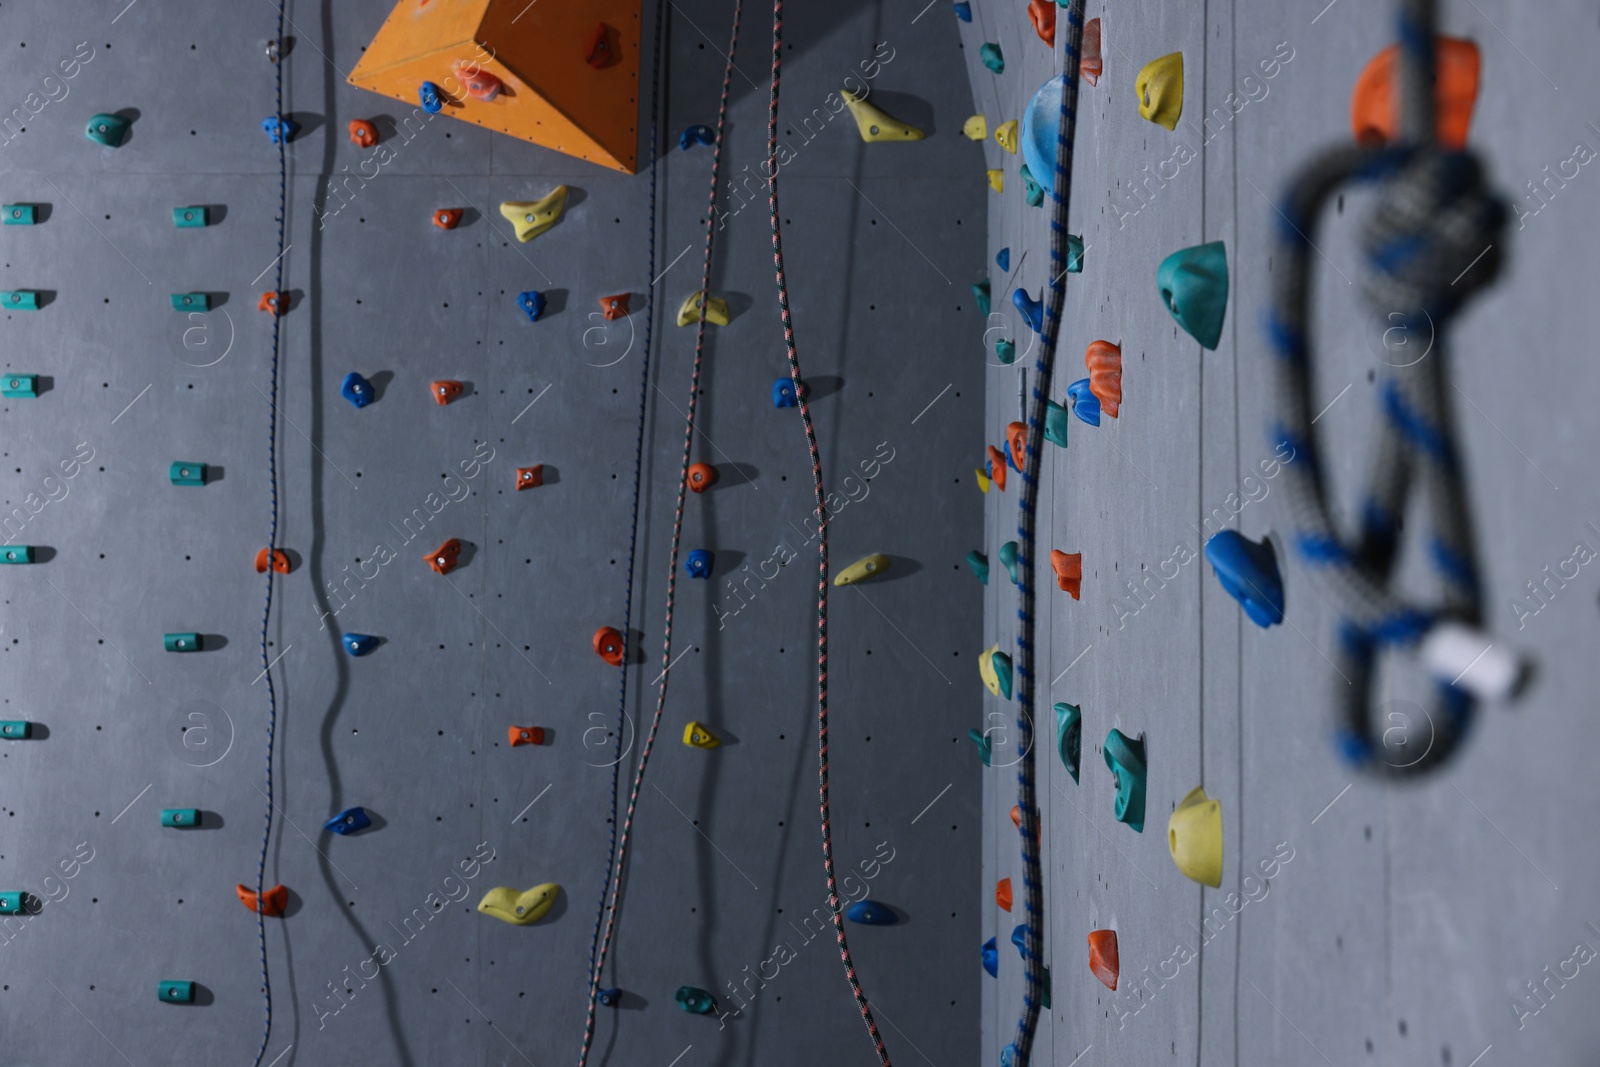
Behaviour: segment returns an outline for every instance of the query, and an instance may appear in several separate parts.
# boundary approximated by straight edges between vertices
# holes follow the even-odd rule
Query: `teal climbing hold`
[[[34,204],[6,204],[0,210],[5,225],[34,225],[36,220]]]
[[[189,293],[176,293],[170,295],[172,309],[183,312],[201,312],[210,310],[210,300],[209,295],[203,292],[191,292]]]
[[[712,1014],[715,1010],[715,1000],[711,993],[696,987],[686,985],[679,988],[674,995],[675,1000],[683,1011],[695,1014]]]
[[[1078,235],[1068,234],[1068,273],[1082,273],[1083,261],[1085,249],[1082,237]]]
[[[204,486],[206,481],[207,465],[203,463],[183,461],[174,461],[169,467],[169,479],[174,486]]]
[[[1042,186],[1035,180],[1028,166],[1025,162],[1020,168],[1019,174],[1024,183],[1024,195],[1026,203],[1030,206],[1038,207],[1042,205],[1044,194]]]
[[[195,998],[195,983],[191,981],[183,981],[165,980],[159,982],[158,991],[158,997],[161,1001],[171,1003],[193,1003]]]
[[[163,827],[178,828],[190,828],[199,826],[201,822],[201,815],[197,809],[189,808],[176,808],[172,809],[163,809],[160,814],[160,822]]]
[[[1109,733],[1103,745],[1103,755],[1116,780],[1117,790],[1114,805],[1114,815],[1117,821],[1124,822],[1137,832],[1142,832],[1144,825],[1146,778],[1145,754],[1143,741],[1130,739],[1119,730],[1114,728]]]
[[[124,140],[131,122],[122,116],[101,113],[92,116],[86,125],[85,134],[88,139],[107,147],[118,148]]]
[[[998,339],[995,344],[996,358],[1001,365],[1012,365],[1016,359],[1016,346],[1013,341],[1005,339]]]
[[[0,739],[9,740],[25,740],[32,738],[31,723],[27,721],[0,721]]]
[[[992,42],[987,42],[980,47],[980,58],[987,69],[996,74],[1003,73],[1005,66],[1003,54],[999,44]]]
[[[1012,583],[1016,585],[1018,581],[1017,566],[1018,543],[1014,541],[1006,541],[999,549],[999,560],[1005,568]]]
[[[173,217],[174,225],[179,228],[187,228],[204,227],[208,225],[209,219],[208,209],[203,206],[186,206],[173,208]]]
[[[1179,250],[1166,258],[1158,269],[1157,281],[1162,300],[1177,323],[1206,349],[1215,350],[1219,342],[1224,321],[1229,286],[1224,242],[1216,241]]]
[[[1010,268],[1010,250],[1008,246],[1000,250],[995,257],[997,266],[1004,272],[1009,272]]]
[[[20,891],[6,891],[0,893],[0,914],[19,914],[25,912],[26,894]]]
[[[164,647],[167,652],[183,653],[201,651],[203,646],[203,641],[200,634],[193,632],[175,632],[164,634]]]
[[[34,311],[40,308],[37,291],[19,290],[17,291],[0,291],[0,308],[11,310],[25,310]]]
[[[1068,447],[1068,412],[1066,408],[1052,400],[1047,402],[1044,436],[1047,441],[1064,448]]]
[[[976,550],[970,550],[965,559],[969,568],[982,584],[988,585],[989,567],[989,562],[986,555]]]
[[[990,283],[986,278],[983,282],[973,284],[972,289],[980,314],[987,320],[991,310],[991,290]]]
[[[1001,696],[1008,701],[1012,699],[1013,687],[1013,673],[1012,662],[1008,654],[996,651],[991,654],[991,665],[997,677],[1001,692]]]
[[[1078,706],[1058,701],[1053,707],[1056,718],[1057,749],[1063,764],[1075,781],[1079,782],[1081,745],[1081,712]]]
[[[976,747],[983,765],[987,767],[991,765],[992,751],[992,744],[989,738],[982,732],[975,728],[970,728],[967,735]]]
[[[16,374],[0,378],[0,396],[8,398],[36,398],[38,389],[37,384],[37,376],[30,374]]]

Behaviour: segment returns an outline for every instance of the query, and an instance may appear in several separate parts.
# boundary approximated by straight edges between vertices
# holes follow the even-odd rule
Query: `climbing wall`
[[[694,335],[672,321],[700,280],[712,149],[676,147],[684,126],[714,123],[733,6],[723,0],[671,4],[655,264],[646,261],[650,183],[352,87],[345,79],[392,8],[386,0],[288,4],[284,110],[291,120],[280,389],[269,413],[270,318],[256,304],[274,278],[278,156],[259,123],[273,112],[275,7],[136,2],[0,8],[0,201],[38,206],[36,225],[0,229],[5,289],[43,292],[41,310],[3,312],[6,374],[39,374],[39,396],[1,401],[5,543],[35,546],[34,565],[3,568],[3,719],[31,723],[31,739],[0,741],[0,890],[29,893],[29,915],[0,917],[0,1063],[251,1063],[263,1030],[256,920],[234,888],[255,881],[266,800],[268,677],[276,695],[276,766],[264,884],[287,887],[287,913],[265,923],[273,1023],[262,1064],[541,1064],[577,1058],[606,841],[619,676],[590,647],[598,626],[622,626],[647,292],[657,305],[623,743],[630,772],[658,693],[667,565]],[[894,1055],[969,1062],[978,1055],[980,786],[967,740],[981,601],[960,560],[983,536],[971,469],[985,391],[967,277],[985,256],[980,150],[958,133],[971,104],[949,11],[897,4],[789,4],[784,51],[782,204],[795,326],[833,506],[829,541],[835,571],[873,552],[890,556],[889,573],[831,596],[831,833],[845,903],[870,895],[902,921],[850,929],[857,969]],[[623,907],[605,983],[624,991],[602,1014],[592,1063],[670,1063],[871,1062],[872,1051],[832,941],[819,845],[812,472],[796,411],[772,406],[773,381],[788,374],[777,314],[763,173],[771,43],[770,7],[747,2],[724,149],[712,289],[729,301],[731,325],[710,328],[693,452],[720,480],[686,502],[683,547],[716,554],[709,581],[678,574],[668,704],[639,805]],[[260,645],[266,581],[251,564],[269,534],[268,426],[276,428],[279,534],[291,571],[275,578],[264,675]],[[865,145],[836,95],[851,87],[929,134],[919,143]],[[561,886],[548,917],[520,928],[474,910],[488,889]],[[568,185],[563,219],[528,244],[517,243],[497,204],[537,198]],[[85,140],[84,122],[102,111],[133,119],[119,149]],[[719,1013],[696,1017],[673,1003],[681,985],[713,992]],[[423,557],[449,537],[465,545],[453,572],[433,574]],[[341,837],[323,821],[358,805],[373,826]],[[347,373],[367,378],[376,399],[359,410],[339,394]],[[208,464],[204,487],[171,485],[174,460]],[[157,1003],[159,981],[194,981],[194,1004]],[[175,228],[172,208],[207,205],[209,227]],[[690,719],[721,736],[711,751],[680,742]],[[168,294],[208,292],[210,312],[173,311]],[[654,5],[644,4],[642,86],[648,90]],[[350,120],[372,120],[380,149],[350,143]],[[163,828],[166,808],[198,809],[197,829]],[[543,727],[544,744],[509,747],[509,726]],[[203,652],[164,652],[172,632],[201,634]],[[607,321],[598,299],[625,291],[632,313]],[[380,639],[359,659],[339,646],[346,631]],[[514,471],[538,464],[545,484],[519,493]],[[464,385],[448,406],[429,396],[436,378]],[[525,290],[547,299],[537,323],[516,304]],[[639,153],[648,160],[648,93],[642,90]],[[431,223],[439,208],[463,210],[454,230]]]
[[[1591,1061],[1600,1042],[1590,970],[1600,939],[1591,906],[1600,878],[1592,844],[1596,595],[1600,510],[1590,473],[1600,437],[1589,411],[1598,386],[1582,289],[1596,269],[1594,160],[1600,137],[1590,108],[1600,77],[1588,61],[1600,30],[1589,4],[1441,3],[1440,32],[1477,42],[1483,70],[1470,139],[1510,207],[1501,278],[1473,300],[1448,333],[1449,382],[1480,558],[1487,628],[1498,644],[1530,656],[1536,673],[1519,701],[1482,706],[1466,746],[1444,769],[1416,782],[1386,786],[1347,765],[1332,743],[1336,612],[1290,544],[1283,469],[1265,428],[1272,417],[1272,357],[1263,331],[1281,222],[1272,204],[1313,151],[1351,137],[1350,94],[1365,63],[1394,40],[1392,3],[1088,4],[1103,29],[1103,77],[1081,91],[1070,227],[1087,245],[1083,273],[1070,275],[1054,400],[1064,404],[1092,340],[1121,345],[1122,409],[1095,429],[1072,418],[1067,449],[1045,444],[1040,499],[1038,762],[1051,1008],[1042,1015],[1033,1063],[1381,1063],[1481,1065]],[[1384,367],[1442,355],[1364,300],[1356,228],[1378,202],[1371,189],[1337,198],[1314,238],[1316,387],[1324,466],[1347,518],[1365,474]],[[1004,193],[989,192],[988,258],[968,264],[960,282],[992,281],[985,442],[1000,445],[1034,359],[1011,290],[1041,291],[1049,265],[1047,209],[1027,206],[1015,156],[988,137],[985,167],[1004,171]],[[984,976],[982,1064],[996,1063],[1022,1008],[1022,967],[1009,935],[1021,918],[1021,847],[1007,813],[1016,802],[1014,703],[985,695],[970,663],[959,682],[977,697],[994,746],[984,784],[984,932],[998,941],[998,978]],[[1018,4],[976,0],[960,29],[977,110],[992,132],[1060,68]],[[1157,266],[1178,249],[1222,241],[1231,285],[1220,344],[1207,352],[1169,316],[1157,289]],[[1223,528],[1271,542],[1284,576],[1286,618],[1267,630],[1247,621],[1200,551]],[[1220,803],[1224,846],[1219,889],[1197,885],[1174,866],[1165,830],[1174,807],[1197,785]],[[982,647],[1014,648],[1016,592],[996,560],[1000,544],[1016,536],[1016,472],[1009,490],[967,499],[984,510],[989,573]],[[1101,748],[1111,729],[1144,741],[1149,775],[1143,833],[1114,818],[1115,785]],[[1182,53],[1182,115],[1171,130],[1141,118],[1134,80],[1148,62]],[[1373,703],[1383,727],[1422,733],[1414,662],[1385,675]],[[1082,707],[1081,782],[1073,782],[1055,748],[1054,701]],[[1419,559],[1426,514],[1411,511],[1398,581],[1427,599],[1434,579]],[[1089,970],[1088,935],[1109,929],[1116,933],[1121,969],[1114,993]],[[1046,559],[1050,548],[1082,554],[1081,600],[1058,590]],[[1017,364],[1000,366],[993,342],[1015,337]],[[993,899],[1000,878],[1016,887],[1009,913]],[[984,43],[1000,46],[1003,74],[981,61]],[[967,320],[974,356],[984,324]],[[963,950],[977,969],[978,941]]]

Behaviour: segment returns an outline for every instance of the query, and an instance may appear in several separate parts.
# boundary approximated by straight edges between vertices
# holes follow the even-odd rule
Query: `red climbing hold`
[[[273,549],[271,553],[271,566],[274,571],[281,574],[287,574],[290,570],[290,562],[285,552],[280,549]],[[255,559],[255,569],[258,574],[266,573],[268,566],[268,549],[264,547],[257,552]]]
[[[455,208],[447,208],[443,209],[436,209],[432,217],[433,224],[444,230],[452,230],[457,227],[463,216],[463,209]]]
[[[1024,469],[1026,446],[1026,427],[1021,421],[1015,421],[1008,424],[1006,430],[1007,441],[1011,456],[1012,465],[1020,471]]]
[[[1080,599],[1081,570],[1081,553],[1068,554],[1058,550],[1052,550],[1050,560],[1060,588],[1070,594],[1074,600]]]
[[[606,320],[610,321],[625,317],[629,314],[629,292],[599,298],[603,316]]]
[[[1010,812],[1011,820],[1020,832],[1020,806],[1014,805]],[[1037,840],[1041,828],[1036,825],[1036,838]]]
[[[1028,13],[1037,34],[1052,49],[1055,43],[1056,19],[1056,3],[1052,0],[1029,0]]]
[[[288,301],[286,293],[268,291],[261,294],[257,306],[259,311],[265,311],[280,315],[287,309]]]
[[[463,394],[464,387],[462,382],[454,380],[436,380],[431,383],[430,387],[433,397],[438,404],[446,405]]]
[[[266,917],[282,916],[288,905],[288,890],[282,883],[262,892],[258,901],[257,894],[245,885],[239,884],[235,889],[241,903],[252,912],[257,912]]]
[[[997,905],[1006,912],[1011,912],[1013,902],[1011,881],[1008,877],[1000,880],[996,883],[995,897]]]
[[[716,482],[718,477],[716,469],[709,464],[701,463],[695,463],[688,468],[688,488],[698,494]]]
[[[593,646],[596,653],[611,666],[619,666],[623,663],[624,645],[622,635],[614,627],[602,626],[594,633]]]
[[[379,140],[379,134],[376,126],[370,121],[362,119],[354,119],[347,125],[348,132],[351,142],[362,148],[370,148],[376,146]]]
[[[1103,72],[1103,64],[1101,52],[1101,22],[1098,17],[1087,21],[1083,32],[1080,50],[1080,76],[1091,86],[1095,86]]]
[[[1435,77],[1436,135],[1445,147],[1457,150],[1464,149],[1478,90],[1481,59],[1478,47],[1470,40],[1435,36]],[[1398,45],[1392,45],[1377,54],[1360,73],[1352,95],[1351,116],[1353,135],[1359,144],[1376,145],[1395,142],[1399,136]]]
[[[591,38],[585,60],[592,68],[601,69],[609,65],[612,59],[612,48],[610,42],[611,29],[604,22],[597,24]]]
[[[1120,401],[1122,396],[1121,385],[1122,362],[1120,346],[1104,340],[1096,340],[1089,345],[1085,354],[1085,363],[1090,373],[1089,377],[1091,393],[1099,400],[1103,412],[1113,418],[1117,417]]]
[[[1006,490],[1006,456],[994,446],[990,445],[986,447],[990,468],[989,475],[993,484],[1001,491]]]
[[[518,467],[516,473],[517,482],[516,487],[519,491],[543,485],[542,464],[531,467]]]
[[[473,98],[484,102],[493,101],[503,89],[503,82],[495,75],[479,67],[475,62],[464,60],[457,60],[453,66],[453,72]]]
[[[1115,991],[1118,985],[1119,963],[1117,936],[1115,930],[1098,930],[1088,933],[1089,965],[1092,972],[1108,989]]]
[[[541,727],[527,727],[511,726],[507,728],[510,747],[518,747],[522,745],[543,745],[545,738],[545,730]]]
[[[442,575],[448,574],[456,566],[462,546],[459,539],[451,538],[440,545],[437,549],[423,557],[434,571]]]

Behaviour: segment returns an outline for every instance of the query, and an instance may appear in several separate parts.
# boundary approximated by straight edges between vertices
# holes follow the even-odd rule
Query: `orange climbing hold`
[[[623,663],[624,645],[622,635],[614,627],[602,626],[594,633],[593,646],[596,653],[611,666],[619,666]]]
[[[235,889],[241,903],[252,912],[257,912],[266,917],[275,917],[282,916],[288,905],[288,889],[281,884],[265,890],[260,894],[259,901],[256,893],[245,885],[239,884]]]
[[[454,380],[434,380],[429,387],[436,402],[441,405],[447,405],[453,400],[461,396],[464,390],[463,382]]]
[[[1023,422],[1013,421],[1007,425],[1006,434],[1013,465],[1020,471],[1024,469],[1026,446],[1026,428]]]
[[[1010,812],[1011,821],[1020,831],[1020,808],[1018,805],[1014,805]]]
[[[290,570],[290,562],[285,552],[280,549],[272,549],[271,554],[271,566],[274,571],[281,574],[287,574]],[[268,548],[262,547],[256,555],[254,564],[256,573],[261,574],[266,573],[268,566]]]
[[[527,727],[511,726],[507,728],[510,747],[518,747],[522,745],[543,745],[545,738],[545,730],[541,727]]]
[[[470,96],[479,101],[489,102],[496,99],[505,86],[502,80],[473,61],[458,59],[452,66],[452,72],[465,88]]]
[[[999,880],[996,885],[995,896],[997,905],[1006,912],[1011,912],[1013,902],[1011,881],[1008,877]]]
[[[1055,43],[1056,19],[1056,3],[1052,0],[1029,0],[1028,13],[1037,34],[1052,49]]]
[[[1103,64],[1101,52],[1101,22],[1098,17],[1088,21],[1085,25],[1080,48],[1080,76],[1091,86],[1095,86],[1103,72]]]
[[[268,291],[261,294],[257,307],[259,311],[272,312],[277,315],[283,314],[288,305],[288,295],[285,293]]]
[[[1103,412],[1113,418],[1117,417],[1120,401],[1122,396],[1121,385],[1122,362],[1120,346],[1104,340],[1096,340],[1089,345],[1085,354],[1085,363],[1090,373],[1089,377],[1091,393],[1099,400]]]
[[[435,209],[432,218],[434,225],[444,230],[452,230],[457,227],[463,216],[463,209],[455,208]]]
[[[1081,572],[1081,553],[1068,554],[1059,550],[1052,550],[1050,558],[1060,589],[1069,593],[1075,601],[1080,598]]]
[[[1088,933],[1089,965],[1092,972],[1108,989],[1115,991],[1118,985],[1119,969],[1119,959],[1117,937],[1115,930],[1098,930]]]
[[[376,126],[371,121],[362,119],[354,119],[347,126],[350,141],[363,149],[376,146],[379,140],[379,134]]]
[[[603,69],[612,61],[613,50],[610,43],[611,29],[603,22],[596,25],[590,40],[588,50],[585,56],[585,62],[594,69]]]
[[[709,464],[697,463],[690,466],[687,473],[688,486],[691,491],[698,493],[702,492],[716,482],[718,477],[716,469]]]
[[[990,478],[995,487],[1002,491],[1006,490],[1006,459],[1005,454],[991,444],[987,449],[990,471]]]
[[[442,575],[448,574],[456,566],[462,546],[459,539],[451,538],[441,544],[437,549],[423,557],[433,571]]]
[[[608,322],[627,316],[629,312],[629,292],[599,298],[603,316]]]
[[[1470,40],[1435,36],[1436,73],[1435,78],[1436,135],[1445,147],[1457,150],[1464,148],[1478,91],[1481,62],[1479,48]],[[1352,95],[1351,118],[1353,135],[1359,144],[1376,145],[1395,142],[1399,136],[1399,76],[1398,45],[1392,45],[1377,54],[1365,67],[1358,78]]]
[[[519,491],[543,485],[542,464],[531,467],[519,467],[516,471],[516,487]]]

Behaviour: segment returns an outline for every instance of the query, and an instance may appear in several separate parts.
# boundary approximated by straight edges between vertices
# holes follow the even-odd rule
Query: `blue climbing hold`
[[[1006,339],[998,339],[995,344],[996,358],[1001,365],[1012,365],[1016,359],[1016,346],[1013,341]]]
[[[688,553],[685,563],[685,569],[691,578],[709,578],[714,564],[714,558],[713,553],[705,549],[694,549]]]
[[[1004,272],[1010,272],[1010,250],[1008,246],[1000,250],[996,255],[995,260],[998,267]]]
[[[1044,308],[1042,297],[1036,300],[1029,295],[1025,289],[1019,287],[1013,291],[1013,304],[1026,321],[1029,326],[1035,333],[1042,334],[1043,330],[1043,316]]]
[[[1026,958],[1025,946],[1026,924],[1019,924],[1012,929],[1011,940],[1016,947],[1021,957]]]
[[[991,289],[989,279],[972,285],[972,291],[975,297],[980,314],[987,320],[991,310]]]
[[[846,910],[846,918],[853,922],[865,925],[896,925],[899,921],[898,915],[890,908],[878,902],[868,899],[864,899],[853,904]]]
[[[610,988],[608,989],[600,990],[598,994],[598,1002],[603,1006],[616,1006],[620,1001],[623,992],[618,988]]]
[[[343,633],[341,640],[346,650],[353,657],[365,656],[378,647],[380,641],[378,637],[370,635],[355,633]]]
[[[327,821],[324,825],[324,829],[341,836],[355,833],[372,825],[370,817],[361,806],[355,806],[339,813]]]
[[[1032,175],[1053,175],[1054,171],[1064,82],[1064,76],[1059,75],[1044,83],[1034,94],[1024,111],[1020,126],[1021,148],[1025,163]]]
[[[282,116],[270,116],[261,120],[261,128],[268,134],[271,144],[288,143],[292,142],[299,129],[299,125],[292,120]]]
[[[1063,448],[1068,447],[1068,426],[1067,409],[1053,401],[1047,401],[1046,415],[1044,435],[1047,441]]]
[[[518,305],[527,315],[530,322],[537,322],[545,309],[546,303],[546,297],[540,292],[531,290],[520,293],[517,298]]]
[[[438,114],[443,108],[443,96],[439,86],[430,81],[423,81],[419,88],[419,102],[423,110],[431,114]]]
[[[1166,258],[1158,269],[1157,280],[1162,300],[1177,323],[1206,349],[1215,350],[1219,342],[1224,320],[1229,287],[1224,242],[1216,241],[1179,250]]]
[[[1271,544],[1267,541],[1253,542],[1232,530],[1223,530],[1206,542],[1204,551],[1225,591],[1240,603],[1248,617],[1256,624],[1264,629],[1284,620],[1284,593],[1281,575]]]
[[[1072,383],[1067,390],[1072,406],[1073,413],[1082,421],[1092,426],[1098,427],[1100,423],[1100,403],[1091,390],[1089,379],[1085,378]]]
[[[998,967],[998,955],[995,937],[991,937],[982,945],[981,952],[983,969],[992,977],[997,977]]]
[[[1000,1056],[1000,1067],[1013,1067],[1017,1051],[1015,1043],[1010,1043],[1002,1049]]]
[[[344,379],[340,388],[340,394],[358,409],[364,407],[373,400],[375,393],[370,381],[357,372],[350,372]]]
[[[696,144],[707,145],[713,145],[715,138],[714,130],[705,125],[690,125],[683,130],[679,138],[679,144],[680,150],[688,150]]]
[[[772,403],[774,408],[797,407],[798,402],[791,378],[777,378],[772,385]]]
[[[984,766],[990,766],[992,757],[992,742],[984,733],[975,728],[970,728],[967,735],[977,748],[981,760]]]
[[[971,550],[965,558],[968,566],[982,584],[987,585],[989,573],[989,562],[986,555],[975,550]]]
[[[959,20],[970,23],[972,20],[972,14],[970,4],[967,0],[961,0],[954,4],[954,11]]]

